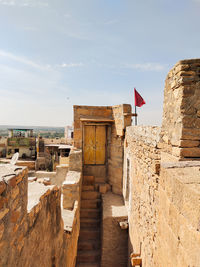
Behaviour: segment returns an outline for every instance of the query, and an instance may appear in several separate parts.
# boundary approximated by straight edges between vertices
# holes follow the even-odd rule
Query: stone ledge
[[[28,184],[28,200],[27,209],[28,213],[31,212],[32,209],[40,203],[41,199],[45,198],[45,197],[51,193],[54,189],[57,190],[57,186],[52,185],[50,186],[46,186],[40,183],[36,182],[33,182]]]
[[[72,233],[74,224],[76,223],[78,208],[78,201],[75,201],[74,207],[73,210],[62,209],[62,216],[64,224],[64,231],[66,231],[68,233]]]
[[[103,220],[108,217],[117,218],[115,219],[119,218],[119,220],[122,220],[122,218],[127,219],[128,215],[127,210],[124,203],[123,198],[122,196],[114,194],[110,192],[106,193],[107,194],[102,195],[103,205]]]
[[[75,185],[79,183],[80,181],[81,176],[81,172],[71,171],[69,171],[66,176],[66,178],[62,185],[63,189],[66,187]]]

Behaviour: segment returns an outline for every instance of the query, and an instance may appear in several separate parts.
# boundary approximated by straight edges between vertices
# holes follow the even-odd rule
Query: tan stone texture
[[[200,60],[198,59],[192,60],[180,61],[172,68],[167,77],[165,83],[164,100],[163,113],[162,130],[161,132],[162,142],[169,144],[173,147],[177,147],[177,146],[189,148],[198,147],[197,143],[194,143],[195,140],[199,141],[200,129],[200,121],[199,117],[200,107],[200,102],[199,98],[200,94],[200,81],[199,70]],[[181,159],[185,158],[189,158],[200,157],[198,149],[185,149],[181,150],[174,148],[172,150],[172,154]]]

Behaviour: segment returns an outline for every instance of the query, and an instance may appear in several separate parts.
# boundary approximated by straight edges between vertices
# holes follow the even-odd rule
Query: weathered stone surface
[[[103,206],[102,237],[102,254],[101,265],[102,267],[113,266],[119,266],[123,267],[127,266],[127,252],[128,238],[127,231],[120,228],[119,223],[123,220],[127,220],[127,212],[125,206],[124,206],[122,197],[109,192],[109,193],[103,195]]]
[[[0,225],[0,241],[2,237],[4,232],[4,224],[2,222]]]
[[[61,215],[61,205],[60,201],[61,191],[57,186],[46,186],[40,183],[34,182],[28,184],[27,171],[22,170],[9,176],[10,170],[6,170],[6,179],[4,178],[7,184],[6,189],[2,193],[0,200],[2,200],[4,206],[0,210],[0,266],[6,266],[10,267],[17,266],[27,266],[31,267],[38,266],[60,266],[75,267],[76,251],[78,235],[80,226],[79,219],[79,208],[80,202],[75,205],[75,209],[72,213],[72,219],[71,230],[66,233],[66,227],[64,230],[63,221]],[[13,184],[11,180],[19,182]]]
[[[193,144],[188,142],[184,144],[181,140],[199,141],[200,131],[200,124],[199,113],[200,107],[199,94],[200,92],[199,87],[200,81],[199,70],[199,66],[197,62],[190,59],[186,65],[185,62],[181,61],[176,64],[169,73],[166,79],[165,86],[164,97],[164,101],[163,118],[161,134],[162,141],[173,147],[179,146],[182,147],[189,147],[193,148],[199,146],[194,143]],[[188,152],[188,149],[184,150],[179,150],[176,148],[172,148],[173,154],[180,158],[189,157],[199,157],[198,149],[193,149],[193,152]]]
[[[194,140],[180,140],[179,145],[179,147],[198,147],[200,145],[200,141]]]

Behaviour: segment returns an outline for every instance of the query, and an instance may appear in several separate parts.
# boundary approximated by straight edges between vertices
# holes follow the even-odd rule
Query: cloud
[[[39,0],[0,0],[0,5],[9,6],[13,6],[30,7],[47,7],[48,5],[48,1],[46,0],[41,1]]]
[[[44,70],[50,67],[47,66],[44,66],[28,59],[24,57],[20,56],[17,56],[13,54],[3,50],[0,50],[0,57],[3,57],[10,60],[15,61],[19,63],[21,63],[33,68],[40,70]]]
[[[163,65],[159,63],[144,63],[140,64],[126,64],[125,63],[124,68],[133,69],[139,70],[142,71],[161,71],[165,69],[165,65]]]
[[[81,62],[79,63],[63,63],[60,65],[56,65],[63,68],[68,68],[81,67],[85,65]]]

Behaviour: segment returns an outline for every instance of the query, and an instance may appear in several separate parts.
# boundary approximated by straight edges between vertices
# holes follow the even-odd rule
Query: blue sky
[[[133,104],[133,88],[135,87],[146,101],[146,105],[138,109],[139,117],[139,124],[152,125],[157,125],[161,124],[164,83],[167,74],[171,67],[179,60],[189,58],[200,58],[200,39],[199,28],[200,0],[84,0],[0,0],[0,93],[1,97],[0,110],[0,124],[59,126],[64,126],[72,123],[72,108],[73,104],[88,105],[115,105],[123,103]]]

